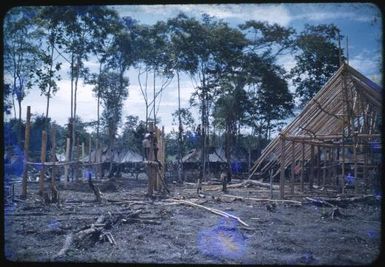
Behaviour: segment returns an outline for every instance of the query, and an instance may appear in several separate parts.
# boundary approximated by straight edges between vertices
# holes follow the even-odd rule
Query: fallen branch
[[[102,215],[97,218],[97,219],[95,223],[93,224],[88,228],[80,231],[74,234],[70,233],[71,234],[67,235],[62,249],[59,252],[59,253],[54,256],[53,259],[55,259],[58,257],[65,255],[65,254],[68,250],[72,244],[83,240],[88,235],[92,234],[96,232],[102,232],[102,228],[100,228],[101,224],[103,228],[106,224],[103,224],[105,217],[106,216]]]
[[[54,259],[61,256],[65,255],[65,254],[68,250],[73,241],[73,234],[71,233],[67,235],[62,249],[59,252],[59,253],[54,256]]]
[[[253,180],[246,180],[241,183],[227,185],[227,188],[235,188],[244,187],[248,187],[252,185],[256,185],[262,187],[270,189],[270,184],[268,183],[264,183],[259,181]],[[222,186],[214,186],[216,187],[209,188],[205,188],[205,191],[212,191],[221,190],[222,188]],[[272,187],[274,190],[278,190],[280,186],[276,185],[272,185]]]
[[[334,208],[337,206],[331,204],[331,203],[328,202],[319,198],[316,199],[308,197],[305,197],[305,199],[313,203],[314,204],[326,205]]]
[[[302,205],[302,202],[293,200],[288,200],[270,199],[264,199],[249,197],[244,197],[232,195],[225,194],[221,196],[232,198],[239,199],[244,199],[256,201],[260,201],[275,202],[290,203],[298,205]]]
[[[335,217],[340,217],[344,216],[340,211],[338,206],[332,204],[322,199],[316,199],[308,197],[306,197],[307,200],[315,204],[327,205],[327,206],[331,207],[331,210],[328,212],[324,212],[322,215],[322,217],[328,217],[330,216],[333,221]]]
[[[360,196],[345,198],[339,198],[341,197],[333,198],[324,197],[318,198],[324,201],[326,201],[332,203],[339,204],[337,203],[355,202],[367,200],[369,198],[375,198],[375,196],[373,195],[362,195],[364,196]]]
[[[122,219],[122,222],[125,223],[131,223],[140,222],[146,224],[151,224],[158,225],[162,224],[158,221],[148,219],[140,218],[129,218],[127,219]]]
[[[220,215],[227,218],[232,218],[236,220],[242,224],[248,227],[249,225],[244,222],[238,217],[225,212],[217,209],[206,207],[202,205],[197,204],[189,201],[183,200],[175,200],[175,201],[180,203],[185,204],[192,206],[199,207],[207,210],[218,215]]]

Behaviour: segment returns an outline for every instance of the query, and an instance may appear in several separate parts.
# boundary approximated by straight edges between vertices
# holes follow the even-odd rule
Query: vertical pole
[[[357,132],[354,132],[353,139],[353,151],[354,169],[354,190],[357,195],[359,187],[358,183],[357,166]]]
[[[30,138],[30,131],[31,123],[30,125],[31,113],[31,107],[27,105],[27,114],[26,121],[25,134],[24,153],[23,172],[22,187],[22,191],[21,198],[25,199],[27,196],[27,187],[28,171],[28,167],[27,163],[28,161],[28,157]]]
[[[152,196],[153,195],[154,181],[154,174],[153,169],[154,169],[152,164],[147,164],[147,168],[148,184],[148,193],[147,191],[148,196]],[[153,144],[154,140],[154,136],[152,136],[150,140],[151,145],[149,149],[148,161],[151,162],[155,161],[154,160],[154,148]],[[149,131],[154,133],[152,134],[155,135],[154,123],[153,122],[149,122]]]
[[[319,187],[321,183],[320,178],[320,163],[321,157],[320,159],[321,153],[321,147],[319,146],[317,146],[317,152],[316,156],[317,162],[317,173],[316,171],[317,177],[317,184]]]
[[[46,151],[47,135],[45,130],[43,130],[42,132],[42,136],[41,153],[41,162],[42,164],[40,172],[39,183],[39,195],[43,196],[44,190],[45,169],[45,166],[43,165],[46,160]]]
[[[323,148],[324,156],[324,160],[322,165],[323,167],[322,175],[323,173],[322,182],[322,187],[325,187],[326,183],[326,177],[327,165],[329,158],[329,148],[325,148],[324,150]]]
[[[89,137],[89,143],[88,152],[89,158],[88,162],[91,163],[91,159],[92,145],[92,140],[90,135]]]
[[[78,174],[79,172],[80,158],[81,149],[79,137],[78,136],[76,144],[77,152],[77,161],[75,167],[76,165],[75,174],[75,181],[78,181],[79,176]]]
[[[70,138],[67,138],[66,141],[66,162],[68,163],[70,159]],[[65,170],[64,175],[64,188],[68,187],[67,186],[67,182],[68,176],[69,165],[67,165],[69,164],[65,165],[64,170]]]
[[[345,192],[345,185],[344,187],[345,183],[345,149],[344,142],[342,142],[342,172],[341,176],[342,176],[340,181],[340,185],[342,190],[343,195]]]
[[[314,146],[315,145],[311,144],[311,151],[310,162],[310,166],[309,183],[309,190],[312,191],[313,187],[314,170]]]
[[[83,160],[85,156],[85,145],[83,141],[81,147],[82,151],[82,155],[81,159]]]
[[[369,185],[369,181],[367,169],[368,162],[367,151],[368,151],[367,147],[367,142],[365,142],[366,144],[363,145],[364,162],[363,171],[363,175],[365,178],[365,183],[367,189]]]
[[[57,202],[58,200],[58,192],[56,186],[55,180],[56,174],[56,166],[53,165],[52,167],[51,174],[51,186],[52,198],[52,202]],[[53,124],[52,126],[51,131],[51,154],[50,161],[52,162],[56,162],[56,128]]]
[[[270,177],[270,198],[273,199],[273,169],[270,169],[269,173]]]
[[[161,148],[160,131],[158,127],[155,127],[155,134],[157,142],[157,145],[158,147],[156,159],[158,159],[158,161],[161,161],[160,154],[161,154],[160,150],[163,148]],[[155,190],[160,191],[160,179],[159,174],[160,174],[158,170],[159,170],[158,166],[154,166],[154,175],[155,179],[154,180],[154,184]]]
[[[295,164],[295,144],[293,140],[291,146],[292,152],[292,156],[291,154],[292,159],[291,166],[291,176],[290,187],[291,185],[290,190],[291,194],[294,194],[294,190],[295,174],[295,170],[294,172]]]
[[[285,176],[285,140],[283,136],[281,136],[281,151],[280,168],[280,199],[284,199],[284,192],[285,180],[284,182]]]
[[[344,147],[345,141],[345,129],[347,125],[348,127],[348,136],[350,133],[350,126],[345,124],[347,123],[345,122],[349,123],[349,111],[347,91],[346,84],[346,69],[342,72],[343,78],[342,76],[343,82],[342,92],[343,94],[343,121],[342,126],[343,124],[342,131],[342,167],[340,185],[342,189],[342,193],[344,194],[345,192],[344,188],[345,182],[345,145]]]
[[[305,153],[305,144],[306,143],[302,142],[302,151],[301,168],[301,172],[300,183],[301,191],[303,194],[304,190],[304,173],[305,169],[304,169]]]

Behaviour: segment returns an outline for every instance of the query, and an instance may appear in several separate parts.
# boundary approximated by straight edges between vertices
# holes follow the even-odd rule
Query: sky
[[[307,23],[313,25],[334,23],[339,28],[343,36],[348,37],[349,64],[366,76],[381,85],[382,75],[381,69],[382,61],[382,18],[380,10],[373,4],[354,3],[336,4],[322,4],[309,3],[305,4],[233,4],[197,5],[193,4],[175,5],[114,5],[110,7],[116,10],[121,17],[129,16],[137,20],[141,23],[151,25],[160,20],[166,20],[177,15],[181,12],[200,19],[203,12],[229,23],[229,25],[235,27],[248,20],[259,20],[294,28],[299,33]],[[66,124],[70,115],[70,83],[68,71],[69,67],[64,65],[61,72],[62,80],[58,82],[59,89],[55,96],[50,100],[50,117],[60,125]],[[145,119],[144,101],[139,88],[136,70],[131,69],[125,74],[129,81],[129,95],[123,106],[123,117],[130,115],[138,116],[141,121]],[[172,113],[178,108],[177,95],[177,85],[174,79],[162,94],[158,115],[161,119],[160,125],[165,127],[166,133],[178,128],[172,124]],[[78,104],[77,113],[84,122],[96,121],[97,111],[96,99],[92,92],[91,87],[80,82],[78,90]],[[40,95],[40,91],[34,87],[22,102],[23,107],[22,118],[25,119],[26,106],[30,105],[32,114],[45,114],[46,98]],[[181,108],[190,108],[196,120],[199,120],[198,110],[189,107],[189,99],[194,90],[194,86],[190,78],[181,75]],[[277,61],[288,71],[294,66],[295,62],[292,55],[286,55]],[[96,71],[97,64],[91,60],[87,64],[91,71]],[[341,45],[346,49],[346,37]]]

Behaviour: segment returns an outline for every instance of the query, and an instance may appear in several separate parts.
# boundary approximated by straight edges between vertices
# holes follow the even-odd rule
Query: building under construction
[[[345,193],[363,193],[378,186],[381,166],[381,134],[382,88],[350,66],[345,62],[316,95],[309,101],[302,111],[263,151],[251,170],[250,177],[269,179],[280,182],[280,197],[284,199],[285,195],[291,195],[320,189],[324,192]]]

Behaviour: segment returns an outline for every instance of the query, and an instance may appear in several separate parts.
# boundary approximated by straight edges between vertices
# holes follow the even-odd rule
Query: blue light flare
[[[202,254],[216,258],[224,258],[233,260],[237,260],[241,259],[244,255],[246,250],[245,238],[239,230],[237,226],[238,222],[232,219],[221,219],[218,224],[208,229],[203,230],[198,233],[197,241],[198,247]]]

